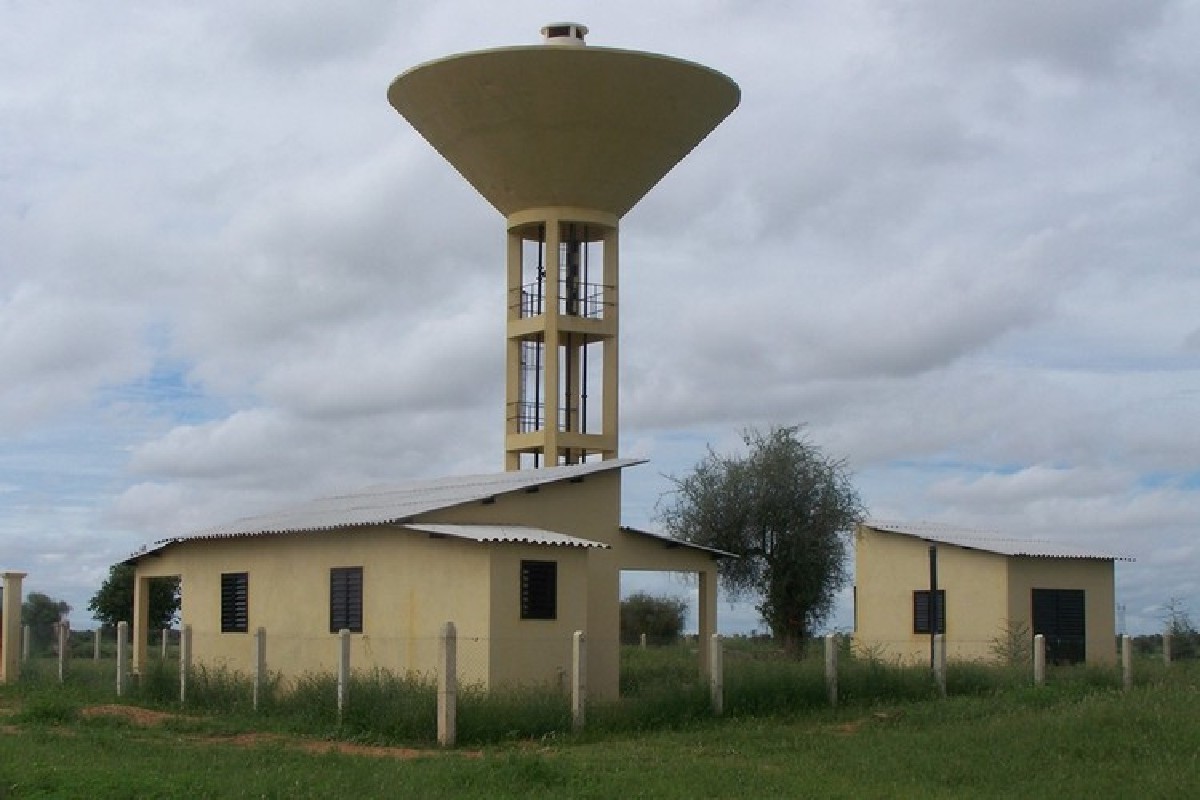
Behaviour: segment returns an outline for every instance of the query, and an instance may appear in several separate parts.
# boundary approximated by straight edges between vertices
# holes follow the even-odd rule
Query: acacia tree
[[[89,602],[88,608],[101,623],[109,627],[115,627],[120,621],[133,622],[135,566],[119,563],[110,567],[109,575]],[[180,606],[180,586],[178,578],[155,578],[150,581],[149,596],[149,629],[169,627]]]
[[[721,455],[709,448],[707,456],[684,478],[671,477],[675,488],[659,500],[659,519],[676,538],[738,554],[739,558],[723,559],[718,567],[725,589],[733,596],[758,596],[757,610],[775,637],[790,649],[798,649],[832,609],[835,592],[846,582],[847,531],[862,517],[862,507],[844,461],[829,458],[802,434],[800,427],[773,427],[765,433],[751,428],[742,435],[748,452],[744,455]]]

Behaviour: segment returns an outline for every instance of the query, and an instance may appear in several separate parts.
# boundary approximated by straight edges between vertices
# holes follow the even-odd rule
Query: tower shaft
[[[509,469],[579,463],[591,457],[615,458],[617,454],[618,385],[618,220],[613,214],[577,208],[553,207],[526,210],[508,217],[508,312],[507,316],[505,468]]]

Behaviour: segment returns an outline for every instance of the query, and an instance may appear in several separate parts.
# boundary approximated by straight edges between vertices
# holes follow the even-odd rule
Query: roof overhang
[[[668,549],[680,548],[693,550],[706,553],[716,558],[741,558],[737,554],[715,548],[705,546],[664,535],[628,526],[620,526],[621,532],[654,540],[660,543]]]

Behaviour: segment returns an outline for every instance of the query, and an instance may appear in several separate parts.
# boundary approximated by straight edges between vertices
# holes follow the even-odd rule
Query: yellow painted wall
[[[587,594],[579,589],[587,585],[588,552],[580,548],[520,546],[494,547],[491,568],[491,686],[540,684],[568,690],[572,665],[572,637],[575,630],[587,630]],[[557,561],[557,617],[553,620],[522,620],[520,616],[520,563],[525,560]]]
[[[382,667],[400,672],[431,673],[436,667],[436,643],[441,624],[452,620],[457,626],[460,679],[485,686],[538,683],[558,685],[571,671],[571,640],[574,630],[584,630],[588,640],[588,687],[593,698],[615,698],[619,687],[619,599],[621,569],[705,572],[715,588],[716,561],[707,554],[619,531],[620,473],[616,470],[540,487],[537,492],[516,492],[419,516],[414,522],[527,525],[612,545],[612,549],[479,543],[412,532],[400,526],[379,526],[293,534],[183,541],[138,561],[138,577],[177,575],[182,577],[182,622],[192,626],[195,662],[249,673],[253,664],[253,630],[266,627],[268,669],[290,676],[337,669],[337,634],[328,632],[329,572],[331,567],[363,566],[365,632],[352,636],[352,668]],[[519,580],[521,559],[558,561],[558,618],[552,622],[519,619]],[[220,633],[220,575],[229,572],[249,572],[249,633]],[[701,619],[715,620],[715,594],[701,600],[709,611]]]
[[[1085,593],[1086,637],[1086,662],[1090,664],[1115,664],[1116,656],[1114,562],[1106,559],[1030,559],[1014,559],[1010,571],[1009,586],[1010,598],[1009,611],[1010,617],[1032,631],[1032,589],[1082,589]]]
[[[938,544],[938,586],[945,591],[947,659],[988,660],[995,658],[994,646],[1022,625],[1031,630],[1031,592],[1032,588],[1085,589],[1087,607],[1087,659],[1089,663],[1113,663],[1115,656],[1113,561],[1101,559],[1012,557],[944,544]],[[913,591],[929,589],[928,543],[915,537],[879,531],[860,524],[856,532],[855,646],[905,661],[923,661],[929,658],[929,634],[913,634]]]
[[[183,542],[168,548],[162,557],[142,560],[138,574],[182,575],[182,622],[192,626],[196,661],[246,672],[252,668],[253,630],[266,627],[268,668],[292,676],[314,671],[334,672],[337,662],[337,634],[329,632],[329,572],[332,567],[363,566],[363,633],[352,636],[351,660],[354,669],[386,668],[402,672],[428,672],[436,666],[436,643],[441,623],[452,619],[458,628],[463,679],[486,682],[490,558],[487,546],[449,539],[436,539],[396,528],[376,527],[335,531]],[[220,633],[220,575],[229,572],[248,572],[249,633]]]
[[[856,627],[854,638],[856,647],[908,662],[928,661],[930,652],[930,636],[913,632],[913,591],[929,589],[929,565],[928,544],[920,540],[859,526],[856,532],[856,573],[855,577]],[[938,587],[945,591],[947,659],[985,659],[990,657],[992,641],[1002,630],[1007,609],[1007,564],[1004,556],[945,545],[938,545]]]

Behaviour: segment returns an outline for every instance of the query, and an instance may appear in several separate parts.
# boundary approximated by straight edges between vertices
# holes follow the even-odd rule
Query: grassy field
[[[1085,672],[1063,673],[1047,688],[1028,688],[1001,671],[959,671],[957,697],[932,699],[918,673],[891,672],[876,665],[850,683],[859,693],[835,712],[810,701],[803,665],[762,664],[743,671],[730,693],[742,697],[729,718],[717,720],[703,713],[685,686],[669,696],[663,686],[677,676],[665,652],[630,670],[629,705],[595,709],[595,724],[581,736],[569,735],[555,708],[543,708],[524,720],[518,697],[510,706],[477,706],[480,745],[445,752],[363,727],[333,725],[318,712],[305,719],[288,714],[202,713],[175,709],[124,714],[96,706],[114,699],[83,683],[62,688],[39,679],[0,689],[0,797],[579,797],[783,797],[924,798],[1136,796],[1142,798],[1200,797],[1200,675],[1195,664],[1152,670],[1128,693],[1103,676]],[[512,721],[540,735],[511,730],[496,734]],[[769,690],[779,699],[772,708],[756,691]],[[417,749],[376,746],[386,740]]]

